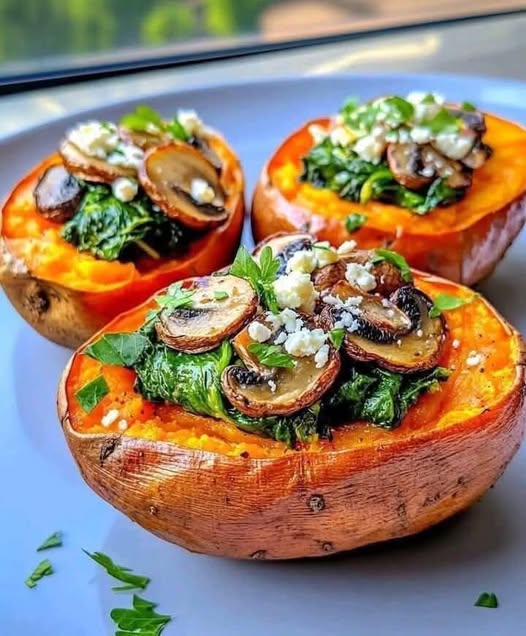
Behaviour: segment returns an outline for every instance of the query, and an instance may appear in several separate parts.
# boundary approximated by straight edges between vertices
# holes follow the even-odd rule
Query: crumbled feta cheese
[[[413,141],[418,144],[425,144],[432,140],[432,136],[431,132],[428,127],[422,126],[415,126],[410,132],[410,136]]]
[[[274,344],[279,345],[283,344],[286,341],[287,337],[287,331],[281,331],[278,335],[274,340]]]
[[[342,309],[346,309],[353,312],[357,314],[360,313],[359,306],[363,300],[363,296],[351,296],[343,300],[339,297],[331,294],[326,294],[322,299],[325,304],[333,305],[337,308]]]
[[[360,326],[360,322],[356,319],[355,314],[358,312],[344,310],[339,314],[339,318],[334,324],[334,328],[345,328],[349,332],[354,332],[358,330]]]
[[[251,339],[257,342],[262,343],[266,341],[271,337],[272,333],[270,329],[265,325],[258,321],[254,321],[249,324],[248,329],[248,333]]]
[[[88,156],[104,159],[118,147],[120,141],[115,124],[104,123],[97,121],[90,121],[79,124],[68,132],[67,137],[68,141],[74,145],[84,154]]]
[[[191,189],[190,194],[193,200],[199,204],[212,203],[215,197],[215,192],[213,188],[204,179],[200,178],[194,178],[191,182]]]
[[[408,129],[404,128],[400,128],[398,132],[398,139],[399,143],[405,144],[410,142],[411,141],[410,132]]]
[[[120,415],[119,411],[116,409],[111,409],[101,418],[101,422],[102,426],[107,427],[111,426],[112,424],[116,422]]]
[[[376,286],[376,278],[368,270],[366,266],[356,263],[349,263],[346,269],[345,278],[352,286],[356,287],[365,292],[372,291]]]
[[[458,349],[460,346],[460,340],[456,339],[455,338],[452,342],[452,346],[454,349]]]
[[[358,243],[354,240],[347,240],[342,243],[337,249],[337,254],[341,256],[347,254],[351,252],[356,248],[357,244]]]
[[[188,135],[193,136],[198,136],[203,134],[204,130],[204,125],[202,121],[197,114],[195,110],[189,109],[180,109],[177,113],[177,119],[180,124],[184,127]]]
[[[368,135],[366,135],[358,139],[354,145],[353,149],[361,158],[374,164],[379,163],[384,152],[386,144],[384,139],[378,139]]]
[[[285,350],[291,355],[297,357],[302,357],[315,355],[325,342],[328,336],[323,330],[318,328],[311,330],[304,327],[290,334],[284,344]]]
[[[424,177],[429,178],[433,177],[435,170],[430,166],[425,166],[420,170],[420,174]]]
[[[312,250],[299,250],[293,254],[287,263],[287,272],[291,272],[293,271],[305,273],[311,273],[318,265],[318,259],[316,253]]]
[[[423,336],[423,331],[422,329],[418,329],[416,332],[416,334],[418,338],[422,338]]]
[[[118,199],[123,202],[129,202],[133,200],[136,196],[138,192],[138,183],[134,180],[126,177],[122,177],[115,180],[112,185],[112,191],[114,196]]]
[[[483,356],[475,351],[471,351],[468,356],[466,360],[466,363],[468,367],[477,366],[483,361]]]
[[[128,423],[126,419],[121,419],[118,424],[118,430],[122,432],[126,431],[128,427]]]
[[[344,147],[352,144],[355,139],[355,135],[347,128],[344,126],[340,126],[333,129],[330,134],[330,138],[331,142],[335,145],[339,145]]]
[[[272,393],[275,393],[277,389],[277,386],[275,382],[271,379],[268,380],[268,385]]]
[[[274,292],[279,306],[285,308],[299,309],[312,314],[318,294],[314,287],[309,274],[298,272],[291,272],[277,278],[273,285]]]
[[[396,342],[397,346],[400,347],[401,347],[402,343],[402,340],[400,339],[399,338]]]
[[[315,355],[314,359],[316,368],[322,368],[328,363],[329,353],[330,349],[328,344],[323,344],[319,349]]]
[[[312,124],[308,126],[308,131],[311,136],[313,140],[314,144],[318,144],[322,142],[328,135],[327,131],[318,124]]]
[[[144,158],[144,151],[140,148],[134,145],[121,143],[106,159],[109,164],[127,168],[138,168],[141,164]]]
[[[471,131],[465,134],[451,133],[442,133],[437,135],[433,145],[434,147],[447,157],[456,160],[463,159],[471,150],[474,143],[474,133]]]
[[[393,309],[388,309],[386,313],[387,313],[388,317],[394,317],[395,313]]]
[[[334,263],[338,261],[339,257],[336,251],[330,244],[327,240],[322,242],[318,242],[313,245],[318,262],[318,267],[323,267],[326,265]]]

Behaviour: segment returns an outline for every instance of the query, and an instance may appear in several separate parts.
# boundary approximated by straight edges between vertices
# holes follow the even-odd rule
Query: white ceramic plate
[[[293,562],[238,562],[194,555],[154,537],[105,504],[84,484],[67,449],[55,413],[55,388],[69,352],[42,339],[23,323],[0,294],[0,444],[0,633],[16,636],[101,636],[114,633],[109,610],[129,605],[129,597],[111,592],[112,580],[82,553],[81,548],[104,551],[120,563],[153,579],[144,597],[160,602],[160,610],[175,617],[163,634],[182,636],[381,636],[388,634],[410,636],[498,636],[524,633],[526,618],[526,453],[520,452],[496,487],[468,512],[422,536],[329,559]],[[247,174],[249,195],[263,162],[287,133],[311,116],[334,111],[348,94],[364,97],[415,90],[436,90],[455,100],[469,99],[483,108],[526,123],[526,84],[491,79],[443,76],[381,76],[306,78],[200,89],[152,98],[150,103],[168,116],[177,107],[195,107],[206,120],[223,131],[240,155]],[[55,148],[71,117],[8,139],[1,146],[0,195],[4,195],[32,164]],[[525,288],[526,240],[523,234],[483,290],[509,320],[525,332]],[[50,556],[57,572],[31,591],[24,584],[24,579],[43,556]],[[35,548],[48,535],[59,528],[65,535],[64,547],[37,555]],[[472,606],[481,591],[497,592],[502,607],[493,611]],[[86,113],[86,117],[112,119],[129,110],[131,102]]]

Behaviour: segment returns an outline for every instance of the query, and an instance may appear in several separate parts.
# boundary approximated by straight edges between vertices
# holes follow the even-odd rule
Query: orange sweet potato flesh
[[[27,322],[48,339],[71,348],[77,347],[116,315],[147,299],[159,288],[186,277],[205,275],[230,263],[239,245],[244,215],[244,178],[238,159],[222,138],[215,133],[209,142],[223,162],[222,185],[229,194],[224,205],[231,214],[226,222],[196,239],[180,257],[155,260],[146,257],[135,263],[108,262],[94,258],[91,254],[81,252],[60,237],[61,226],[42,217],[36,209],[33,196],[35,186],[46,168],[62,161],[58,155],[51,156],[34,168],[14,189],[4,204],[0,218],[0,283],[13,305]]]
[[[77,351],[63,375],[58,396],[58,411],[64,434],[86,482],[103,498],[154,534],[196,552],[239,558],[284,559],[324,555],[418,532],[470,506],[495,482],[521,444],[526,420],[523,342],[520,335],[482,298],[447,315],[447,341],[440,363],[453,371],[439,391],[425,395],[411,408],[399,428],[390,432],[356,421],[335,430],[333,441],[317,440],[301,450],[291,450],[282,443],[240,431],[234,425],[186,412],[178,407],[148,403],[133,391],[134,372],[102,364]],[[89,415],[83,412],[74,397],[79,388],[102,373],[111,391]],[[416,285],[432,297],[442,292],[470,298],[472,292],[453,283],[424,274],[416,274]],[[104,332],[131,331],[143,322],[148,303],[116,318]],[[101,417],[114,407],[129,426],[125,433],[119,432],[117,422],[106,428],[101,425]],[[466,361],[472,351],[480,353],[482,363],[470,367]]]
[[[351,238],[364,248],[377,247],[382,244],[404,255],[411,266],[471,286],[490,274],[520,231],[526,217],[526,130],[518,125],[491,115],[486,115],[487,132],[483,140],[494,149],[493,156],[474,174],[473,183],[463,200],[450,206],[436,209],[422,217],[402,208],[373,201],[363,205],[339,199],[338,194],[298,181],[302,170],[301,159],[313,145],[308,128],[312,123],[328,128],[330,120],[326,118],[310,121],[286,139],[263,169],[254,196],[252,211],[252,228],[256,243],[277,232],[307,231],[336,245]],[[366,214],[368,220],[362,228],[350,235],[344,226],[347,215],[357,212]]]

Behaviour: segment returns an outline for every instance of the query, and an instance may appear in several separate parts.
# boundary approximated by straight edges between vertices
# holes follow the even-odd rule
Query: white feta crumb
[[[423,331],[422,329],[418,329],[416,332],[416,334],[418,338],[422,338],[423,336]]]
[[[455,338],[452,342],[452,346],[454,349],[458,349],[460,346],[460,340],[456,339]]]
[[[268,380],[268,385],[272,393],[275,393],[277,389],[277,386],[275,382],[271,379]]]
[[[472,149],[475,139],[473,131],[469,131],[465,134],[453,133],[442,133],[437,136],[433,144],[433,146],[445,156],[452,159],[457,160],[464,158]]]
[[[349,263],[346,268],[345,278],[352,286],[356,287],[365,292],[372,291],[376,286],[376,278],[368,271],[367,267],[358,263]]]
[[[370,135],[366,135],[358,139],[354,145],[353,149],[361,158],[374,164],[379,163],[383,155],[386,145],[385,140],[376,138]]]
[[[355,240],[347,240],[342,243],[337,249],[337,254],[341,256],[342,255],[347,254],[355,250],[357,243]]]
[[[283,344],[286,341],[287,337],[287,332],[285,331],[281,331],[274,340],[274,344],[279,345]]]
[[[203,122],[194,109],[179,109],[177,112],[177,120],[184,128],[188,135],[193,136],[198,136],[203,134],[205,130]]]
[[[118,410],[114,408],[115,409],[111,409],[106,413],[105,413],[101,419],[101,422],[102,426],[107,427],[111,426],[112,424],[116,422],[120,415],[119,411]]]
[[[400,339],[399,338],[396,342],[397,346],[400,347],[401,347],[402,343],[402,340]]]
[[[338,126],[333,129],[330,133],[330,139],[333,144],[343,146],[343,147],[348,146],[354,142],[355,136],[349,129],[344,126]]]
[[[265,325],[258,321],[254,321],[249,324],[248,329],[248,333],[251,339],[257,342],[262,343],[266,341],[271,337],[272,333],[270,329]]]
[[[416,126],[410,130],[410,134],[411,140],[418,144],[425,144],[430,142],[432,138],[431,132],[429,128],[424,126]]]
[[[291,355],[297,357],[302,357],[315,355],[325,342],[328,336],[323,330],[318,328],[311,330],[304,327],[288,335],[287,339],[284,344],[285,350]]]
[[[483,358],[483,356],[475,351],[471,351],[468,356],[466,360],[466,364],[470,367],[477,366],[482,362]]]
[[[140,148],[131,144],[120,143],[117,147],[106,159],[109,164],[127,168],[133,168],[138,169],[144,158],[144,151]]]
[[[104,159],[117,148],[120,142],[116,126],[109,123],[103,123],[99,121],[87,121],[89,122],[79,123],[67,133],[67,140],[74,145],[84,154],[88,156]]]
[[[126,431],[128,427],[128,423],[126,419],[121,419],[118,424],[118,430],[122,432]]]
[[[336,251],[330,244],[327,240],[322,242],[318,242],[313,244],[313,249],[317,258],[318,263],[318,267],[323,267],[329,264],[339,261],[339,257]]]
[[[191,182],[190,190],[190,194],[193,200],[199,204],[213,203],[215,196],[215,192],[208,182],[201,178],[194,178]]]
[[[318,124],[312,124],[308,126],[308,131],[312,138],[314,143],[316,145],[322,142],[328,135],[327,131]]]
[[[330,349],[328,344],[323,344],[319,349],[315,355],[314,359],[316,368],[322,368],[328,363],[329,353]]]
[[[313,312],[318,293],[315,289],[309,274],[298,272],[292,272],[277,278],[273,285],[274,292],[279,306],[285,308],[299,309],[308,313]]]
[[[393,309],[388,309],[386,313],[387,313],[388,317],[394,317],[395,313]],[[418,333],[417,334],[418,336]]]
[[[305,273],[311,273],[318,265],[318,259],[316,253],[312,250],[299,250],[293,254],[287,263],[287,272],[291,272],[293,271]]]
[[[137,195],[138,191],[138,183],[133,179],[128,178],[124,177],[120,177],[112,183],[112,191],[114,196],[118,199],[123,202],[129,202],[133,200]]]

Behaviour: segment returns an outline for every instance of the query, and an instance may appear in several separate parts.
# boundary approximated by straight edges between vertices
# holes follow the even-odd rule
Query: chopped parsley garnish
[[[79,404],[84,411],[89,414],[109,392],[109,387],[105,379],[102,375],[100,375],[86,384],[76,392],[75,396]]]
[[[109,333],[104,335],[98,340],[87,347],[83,352],[92,358],[105,364],[129,367],[133,366],[144,352],[149,345],[149,341],[146,337],[139,333]]]
[[[111,611],[110,616],[117,626],[117,636],[139,635],[148,636],[160,636],[165,627],[171,620],[171,616],[158,614],[155,610],[157,604],[142,598],[134,594],[131,609],[125,608],[116,608]]]
[[[345,228],[349,233],[353,233],[359,229],[365,224],[367,220],[367,215],[360,213],[352,213],[346,217],[345,222]]]
[[[220,301],[227,300],[225,299],[229,298],[229,294],[225,291],[221,290],[217,290],[215,291],[214,292],[214,296],[215,300]]]
[[[474,606],[479,607],[490,608],[494,609],[499,607],[499,603],[496,594],[484,592],[480,594],[477,600],[474,604]]]
[[[53,567],[51,563],[48,559],[45,559],[40,562],[26,580],[25,583],[29,588],[34,588],[37,584],[43,577],[48,576],[54,573]]]
[[[137,589],[145,589],[150,581],[148,577],[135,574],[128,568],[115,564],[110,557],[100,552],[91,553],[83,549],[84,553],[105,569],[108,574],[114,578],[126,584],[127,585],[113,587],[113,591],[127,591]]]
[[[345,330],[342,328],[334,328],[329,333],[329,340],[338,351],[340,349],[344,339],[345,335]]]
[[[188,308],[192,306],[193,299],[192,298],[195,293],[195,290],[183,288],[182,283],[174,283],[168,287],[166,294],[159,295],[154,298],[160,308],[172,310],[182,308]]]
[[[262,365],[272,367],[292,368],[296,366],[296,363],[291,355],[286,352],[278,345],[269,345],[262,343],[252,343],[248,345],[248,351],[255,356]]]
[[[429,316],[432,318],[438,317],[443,312],[457,309],[473,302],[475,298],[477,298],[478,294],[474,294],[469,298],[463,298],[444,293],[439,293],[434,300],[434,302],[429,312]]]
[[[277,313],[279,309],[273,288],[273,284],[276,279],[281,264],[279,258],[273,257],[271,246],[265,246],[261,251],[259,257],[259,263],[253,258],[245,247],[241,246],[238,251],[234,261],[230,268],[230,274],[244,279],[248,281],[259,296],[263,304],[273,313]]]
[[[62,534],[59,530],[48,537],[37,549],[37,551],[43,551],[52,548],[57,547],[61,547],[63,543],[62,542]]]
[[[372,263],[378,263],[384,261],[386,261],[397,267],[401,271],[402,279],[406,282],[412,282],[413,279],[411,270],[405,258],[397,252],[382,248],[377,248],[375,251],[375,255],[371,260]]]
[[[176,139],[187,141],[189,136],[182,124],[175,117],[170,121],[164,121],[159,114],[154,109],[147,105],[138,105],[134,112],[124,115],[120,121],[120,125],[133,131],[153,134],[168,133]]]
[[[461,105],[461,109],[466,112],[476,112],[477,108],[474,104],[468,101],[463,101]]]

